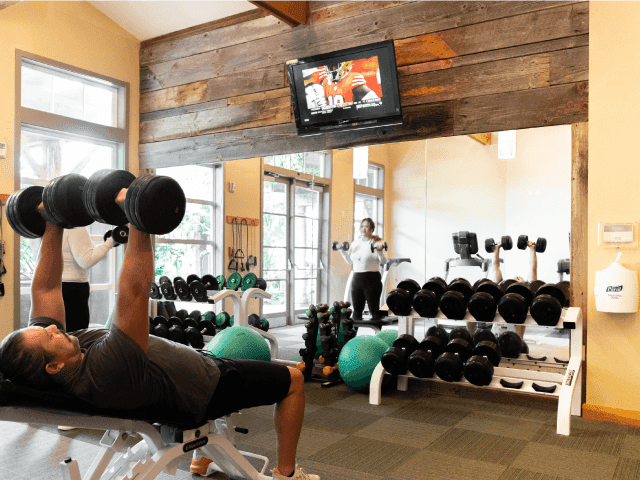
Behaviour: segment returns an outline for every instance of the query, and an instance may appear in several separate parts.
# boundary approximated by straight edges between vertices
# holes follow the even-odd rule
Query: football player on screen
[[[353,61],[348,61],[333,65],[318,67],[307,82],[305,88],[312,84],[320,85],[322,86],[327,106],[336,106],[380,98],[367,84],[364,75],[353,70]]]

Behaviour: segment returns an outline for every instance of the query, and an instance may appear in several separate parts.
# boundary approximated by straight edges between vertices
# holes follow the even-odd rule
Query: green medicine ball
[[[360,336],[352,339],[345,344],[340,353],[338,362],[340,375],[346,384],[354,388],[363,387],[369,384],[374,370],[380,362],[383,355],[389,348],[388,344],[383,340],[375,336]]]
[[[389,347],[392,347],[394,342],[398,337],[398,331],[394,330],[385,330],[378,332],[374,335],[387,343]]]
[[[242,326],[235,326],[226,328],[216,335],[210,342],[207,347],[208,351],[217,356],[238,359],[249,359],[267,361],[271,361],[271,354],[269,346],[266,340],[260,335],[254,332],[251,328]]]

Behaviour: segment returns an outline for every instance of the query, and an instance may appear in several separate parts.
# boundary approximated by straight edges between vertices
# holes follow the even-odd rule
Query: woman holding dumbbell
[[[380,265],[384,265],[387,260],[383,252],[385,246],[381,238],[373,234],[376,225],[371,218],[366,218],[361,221],[360,228],[360,234],[352,243],[347,251],[340,250],[346,262],[353,265],[353,276],[351,286],[351,295],[353,311],[353,321],[361,320],[366,300],[373,321],[380,320],[379,305],[382,288]]]
[[[67,332],[73,332],[77,330],[88,328],[90,317],[89,301],[90,293],[90,286],[88,278],[88,270],[104,259],[112,248],[120,244],[114,240],[112,235],[108,236],[102,245],[95,247],[85,226],[73,229],[65,229],[63,235],[63,244],[62,248],[63,258],[62,293],[65,310],[65,316],[67,328]]]

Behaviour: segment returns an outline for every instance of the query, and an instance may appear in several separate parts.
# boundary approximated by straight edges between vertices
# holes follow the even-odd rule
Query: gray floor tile
[[[309,457],[308,460],[374,475],[383,475],[394,469],[400,465],[417,451],[413,448],[373,439],[352,436],[348,436],[326,448]]]
[[[385,441],[420,449],[425,448],[426,446],[449,430],[449,427],[434,425],[418,422],[384,417],[354,433],[355,436],[363,437],[373,439],[382,439]]]
[[[551,475],[555,475],[577,480],[600,480],[612,478],[618,463],[618,457],[599,453],[581,451],[536,443],[529,443],[513,462],[510,467]]]
[[[556,434],[556,425],[543,425],[538,432],[532,439],[533,442],[580,451],[593,452],[617,456],[621,454],[625,441],[628,437],[632,439],[634,438],[622,433],[614,433],[608,430],[595,428],[587,428],[573,424],[571,425],[571,435],[568,436]],[[635,442],[637,447],[640,443],[640,438],[639,442]],[[628,450],[630,454],[632,450]]]
[[[628,458],[620,458],[617,463],[615,471],[613,475],[612,480],[635,480],[640,478],[640,460]]]
[[[420,450],[409,459],[389,474],[388,478],[394,480],[494,480],[498,479],[505,469],[502,465],[448,455],[427,450]]]
[[[526,441],[518,440],[502,436],[494,435],[455,428],[449,430],[431,443],[427,448],[429,451],[441,453],[466,459],[498,464],[507,467],[523,450],[528,445]]]
[[[319,430],[341,434],[350,435],[371,424],[378,420],[379,416],[362,413],[355,415],[351,412],[330,407],[326,407],[309,415],[305,415],[304,427],[316,430]]]
[[[543,426],[541,423],[525,421],[519,418],[509,417],[482,412],[471,412],[458,423],[454,426],[460,429],[464,429],[489,434],[498,435],[515,439],[530,441]]]

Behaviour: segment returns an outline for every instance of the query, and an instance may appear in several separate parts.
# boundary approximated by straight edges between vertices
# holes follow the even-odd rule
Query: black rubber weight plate
[[[186,198],[183,191],[178,182],[169,177],[163,176],[155,176],[144,188],[140,194],[135,206],[137,216],[144,219],[144,223],[150,233],[161,235],[169,233],[179,226],[184,217],[186,209]]]
[[[125,203],[125,213],[129,222],[137,229],[141,231],[147,231],[136,215],[135,205],[141,189],[145,183],[149,181],[154,176],[150,175],[144,175],[137,178],[132,182],[127,191]]]
[[[131,173],[125,170],[107,170],[101,180],[93,185],[92,202],[95,206],[96,211],[101,219],[100,221],[107,224],[116,225],[123,225],[128,223],[127,217],[121,208],[114,202],[121,189],[129,187],[136,177]]]
[[[83,193],[87,178],[77,174],[69,174],[61,177],[59,181],[55,184],[55,188],[52,192],[54,204],[54,207],[69,226],[74,227],[83,227],[92,224],[94,221],[85,208],[83,200]]]

